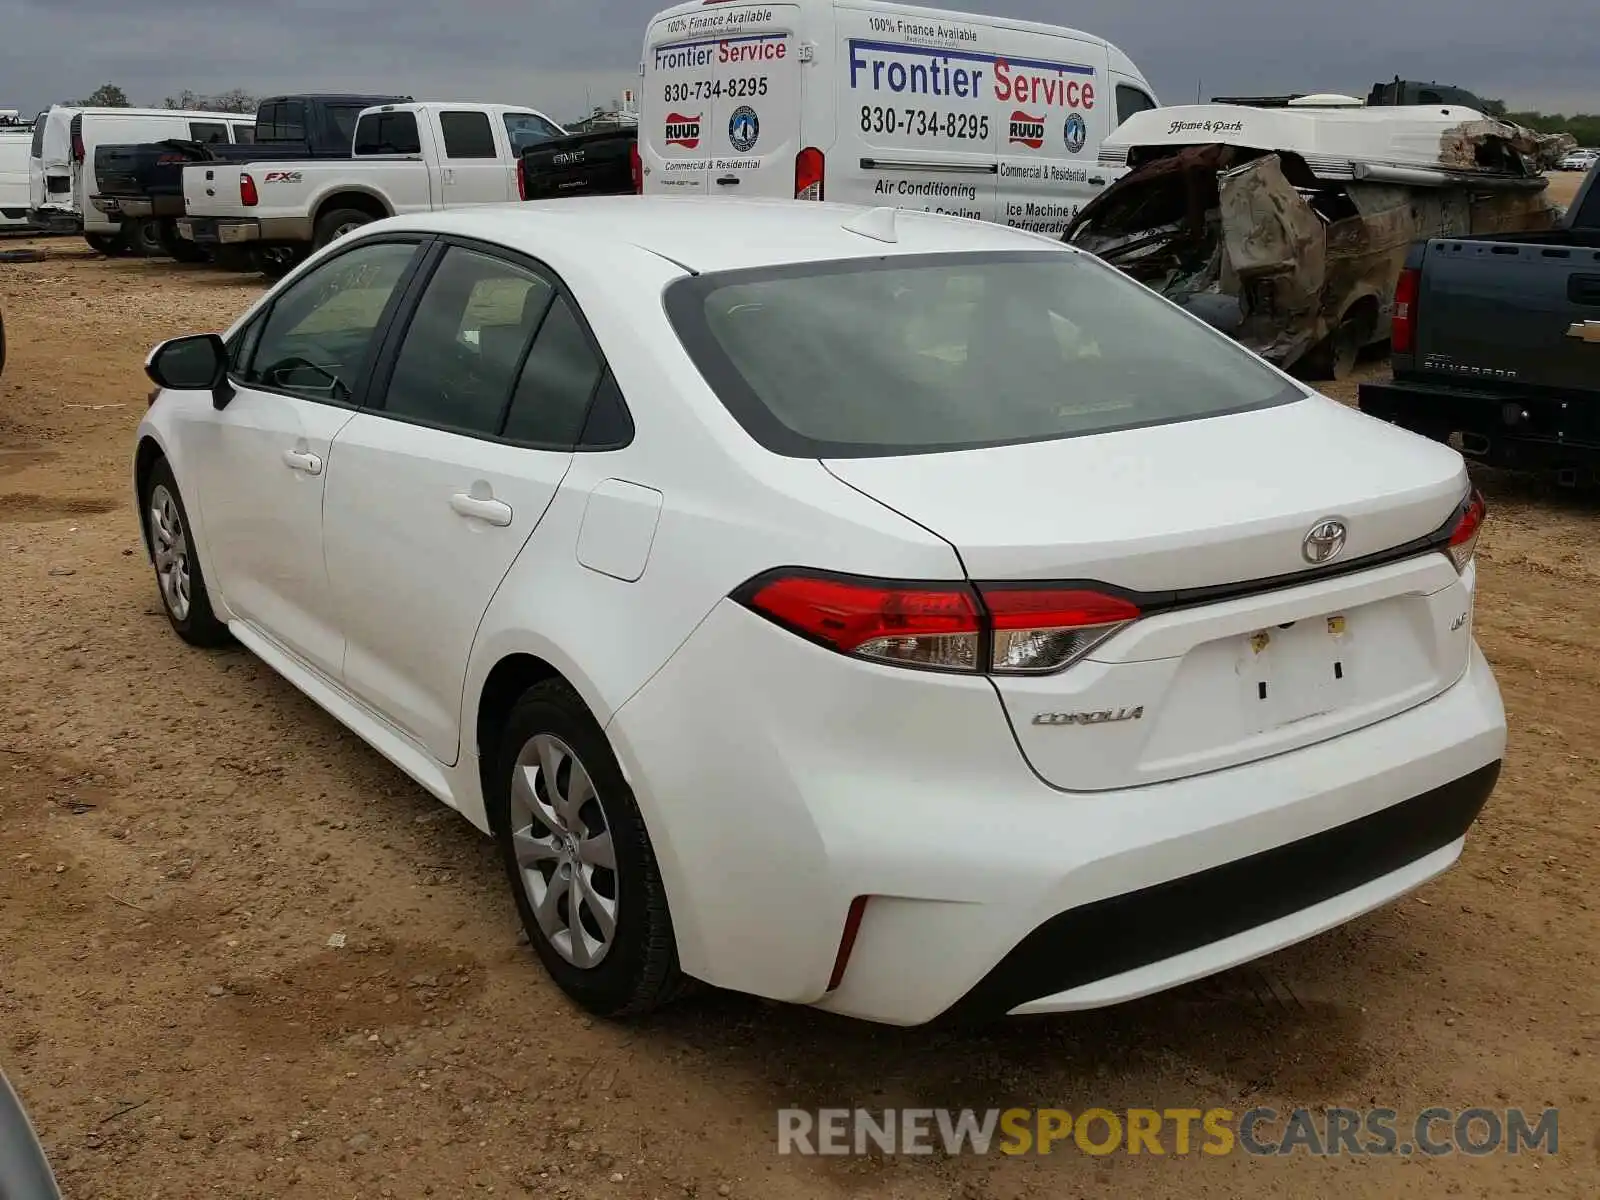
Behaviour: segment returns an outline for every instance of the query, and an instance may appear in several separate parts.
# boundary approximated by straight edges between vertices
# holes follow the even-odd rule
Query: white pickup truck
[[[176,224],[179,235],[209,248],[241,247],[257,251],[257,265],[270,276],[284,273],[309,253],[353,228],[387,216],[468,205],[502,203],[519,199],[521,151],[528,146],[566,133],[547,116],[529,108],[499,104],[426,102],[387,104],[363,110],[355,122],[352,159],[194,164],[183,168],[185,214]]]

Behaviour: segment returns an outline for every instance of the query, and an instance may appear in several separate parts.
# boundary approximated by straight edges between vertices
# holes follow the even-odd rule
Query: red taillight
[[[258,191],[253,177],[247,173],[240,173],[240,195],[242,205],[249,207],[257,206],[259,202]]]
[[[188,162],[189,161],[183,154],[163,154],[158,157],[157,162],[158,165],[169,165]]]
[[[643,194],[643,177],[642,162],[637,142],[630,144],[630,173],[635,194]]]
[[[824,181],[825,159],[823,152],[815,148],[809,147],[797,152],[795,163],[795,199],[800,200],[820,201],[824,199]]]
[[[74,162],[83,162],[86,157],[86,148],[80,133],[74,132],[71,137],[71,155]]]
[[[1420,288],[1420,270],[1410,268],[1402,270],[1397,281],[1391,325],[1391,353],[1409,354],[1415,350],[1416,312]]]
[[[1474,558],[1475,549],[1487,511],[1485,499],[1480,491],[1474,489],[1468,498],[1449,539],[1447,551],[1459,573],[1464,571]]]
[[[976,673],[1027,674],[1061,670],[1140,615],[1131,601],[1092,590],[1034,585],[1022,586],[884,582],[806,572],[779,572],[753,581],[735,595],[744,604],[780,624],[842,653],[887,664]]]
[[[519,162],[516,167],[515,171],[516,175],[519,201],[527,201],[527,188],[526,173],[524,164]]]
[[[1090,590],[1028,587],[1011,588],[990,585],[981,588],[982,599],[990,615],[994,632],[990,658],[991,670],[998,673],[1038,673],[1056,670],[1087,653],[1126,623],[1139,618],[1139,607],[1126,599]]]

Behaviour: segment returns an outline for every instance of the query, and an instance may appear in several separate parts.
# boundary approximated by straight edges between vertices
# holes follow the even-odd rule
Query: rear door
[[[801,147],[801,77],[797,28],[800,10],[795,4],[729,6],[658,20],[647,34],[643,107],[639,145],[647,192],[684,192],[793,198],[795,155]]]
[[[440,158],[440,193],[443,207],[505,202],[516,198],[508,137],[503,125],[499,129],[489,113],[481,110],[444,110],[437,111]]]
[[[344,684],[443,764],[457,760],[464,676],[477,626],[506,573],[540,521],[563,478],[604,365],[568,294],[540,267],[477,246],[452,244],[445,248],[396,347],[384,353],[390,366],[382,396],[339,432],[332,457],[324,511],[328,571],[346,637]],[[438,586],[416,586],[419,563]]]

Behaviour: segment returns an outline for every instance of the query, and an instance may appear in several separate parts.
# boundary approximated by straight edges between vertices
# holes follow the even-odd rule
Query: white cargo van
[[[0,230],[26,227],[29,202],[29,186],[28,165],[30,145],[30,130],[26,125],[18,126],[0,123]]]
[[[776,4],[740,0],[694,0],[659,13],[648,27],[643,49],[639,149],[643,192],[821,199],[895,206],[956,214],[1059,234],[1080,208],[1123,171],[1099,162],[1100,143],[1123,119],[1156,105],[1153,91],[1128,56],[1101,38],[1046,24],[864,0],[792,0]]]
[[[43,228],[84,234],[97,249],[108,249],[122,237],[120,218],[103,214],[88,201],[98,190],[93,176],[94,150],[99,144],[144,144],[172,139],[233,142],[253,139],[254,115],[180,110],[119,108],[90,108],[58,105],[39,115],[34,127],[30,163],[30,220]]]

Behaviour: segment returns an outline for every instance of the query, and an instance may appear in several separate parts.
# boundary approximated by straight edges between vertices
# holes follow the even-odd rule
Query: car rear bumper
[[[1586,466],[1600,469],[1600,393],[1584,396],[1475,392],[1393,380],[1359,385],[1358,407],[1369,415],[1443,442],[1453,434],[1462,434],[1462,451],[1470,458],[1494,466],[1539,470]]]
[[[1046,785],[1027,768],[989,682],[858,663],[807,643],[729,602],[719,606],[668,665],[615,715],[608,729],[645,816],[663,873],[684,970],[714,984],[887,1023],[916,1025],[939,1017],[1070,1010],[1114,1003],[1181,984],[1302,940],[1400,896],[1450,866],[1494,781],[1505,742],[1505,717],[1493,675],[1475,647],[1464,677],[1432,701],[1351,734],[1228,770],[1120,791],[1066,793]],[[841,984],[828,991],[851,903],[868,897]]]
[[[309,218],[293,217],[244,218],[238,217],[183,217],[176,222],[179,236],[203,245],[253,245],[309,242],[313,236]]]

